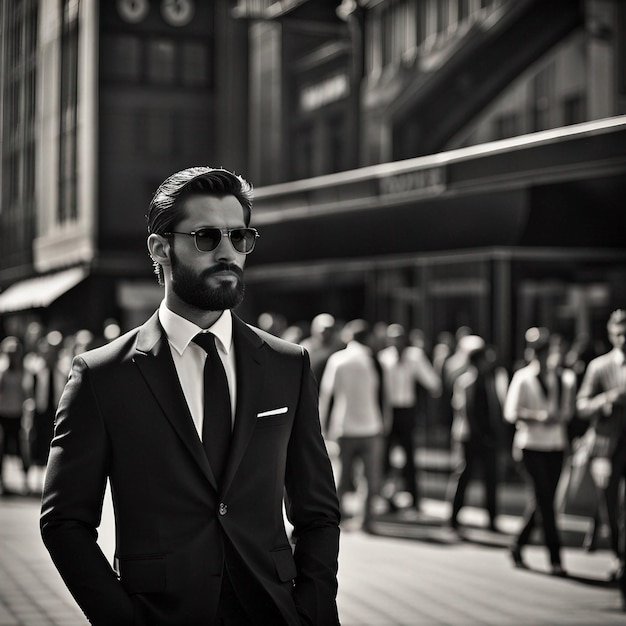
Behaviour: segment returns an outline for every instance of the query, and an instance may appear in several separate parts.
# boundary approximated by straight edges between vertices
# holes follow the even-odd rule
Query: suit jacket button
[[[223,502],[219,504],[219,510],[218,508],[219,514],[219,515],[223,516],[227,514],[227,505]]]

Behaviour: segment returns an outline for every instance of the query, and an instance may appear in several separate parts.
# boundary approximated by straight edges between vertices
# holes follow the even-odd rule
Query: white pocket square
[[[278,408],[258,413],[256,418],[262,418],[286,413],[288,411],[288,407],[280,407],[282,408]]]

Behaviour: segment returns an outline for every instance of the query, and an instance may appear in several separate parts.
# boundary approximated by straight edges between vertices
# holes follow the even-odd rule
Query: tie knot
[[[213,354],[217,354],[215,341],[216,337],[213,333],[209,332],[199,333],[193,338],[193,342],[198,345],[208,353]]]

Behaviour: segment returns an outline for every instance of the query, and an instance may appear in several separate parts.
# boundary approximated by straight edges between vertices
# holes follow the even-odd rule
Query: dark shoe
[[[521,548],[517,545],[509,547],[509,555],[513,562],[515,567],[520,568],[526,569],[527,567],[522,558],[521,552]]]
[[[561,564],[553,564],[551,567],[551,575],[558,577],[567,577],[567,573],[565,569],[563,568]]]

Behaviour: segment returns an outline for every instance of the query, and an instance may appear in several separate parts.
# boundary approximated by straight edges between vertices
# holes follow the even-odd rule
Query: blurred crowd
[[[107,320],[100,337],[85,329],[64,336],[60,331],[47,329],[36,321],[28,325],[23,337],[7,336],[0,343],[0,495],[37,495],[41,493],[50,444],[53,434],[55,411],[68,377],[74,356],[116,338],[120,333],[119,325],[113,320]],[[20,485],[9,488],[3,479],[4,458],[8,455],[18,456],[21,473]]]
[[[528,494],[520,531],[510,540],[509,555],[513,566],[526,567],[523,552],[535,528],[540,528],[553,575],[567,575],[562,559],[558,513],[568,498],[575,498],[585,477],[590,477],[595,495],[584,546],[594,551],[605,536],[616,561],[610,576],[624,580],[623,489],[626,467],[626,311],[618,310],[609,316],[606,337],[568,339],[543,328],[529,328],[524,335],[524,357],[508,369],[501,364],[497,349],[467,326],[429,338],[421,330],[392,323],[371,324],[361,318],[342,322],[328,313],[319,313],[309,322],[289,326],[281,315],[266,312],[257,319],[260,328],[306,348],[318,386],[321,427],[336,471],[336,481],[344,520],[357,518],[366,531],[379,515],[420,511],[422,478],[419,457],[430,442],[417,436],[424,424],[433,425],[444,439],[431,438],[433,447],[446,450],[451,462],[445,498],[449,505],[447,525],[451,532],[462,532],[462,510],[471,481],[480,481],[489,532],[498,533],[498,490],[508,466],[528,483]],[[21,494],[40,493],[53,429],[54,413],[75,355],[116,338],[121,330],[114,320],[108,321],[99,337],[85,329],[67,336],[33,322],[22,337],[6,336],[0,344],[0,493],[9,492],[1,478],[4,456],[17,455],[22,473]],[[358,507],[353,504],[360,493],[362,497]],[[597,348],[608,338],[607,349]]]
[[[361,319],[344,322],[322,312],[308,324],[286,325],[282,316],[266,313],[259,318],[261,328],[306,347],[319,387],[321,427],[336,469],[337,486],[344,520],[355,517],[354,493],[362,493],[359,513],[363,528],[370,531],[376,516],[420,511],[421,466],[416,461],[429,445],[441,446],[435,432],[444,430],[451,463],[445,498],[450,507],[446,525],[452,533],[462,533],[461,515],[469,483],[478,480],[484,499],[488,532],[500,533],[498,493],[508,467],[527,484],[527,497],[519,532],[512,537],[507,551],[513,565],[525,569],[524,548],[538,530],[546,549],[552,575],[567,576],[562,559],[558,513],[582,495],[584,485],[592,484],[589,525],[583,546],[590,551],[606,544],[615,559],[608,577],[620,581],[626,603],[624,568],[624,485],[626,471],[626,310],[615,310],[608,319],[605,336],[568,338],[538,326],[525,331],[523,357],[508,368],[503,367],[496,348],[466,326],[439,335],[433,341],[420,330],[382,322],[372,325]],[[423,423],[436,427],[430,440],[417,436]]]

